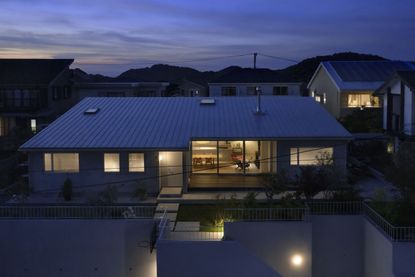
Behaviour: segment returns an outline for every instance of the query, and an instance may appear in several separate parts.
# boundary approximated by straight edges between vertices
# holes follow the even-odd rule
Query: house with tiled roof
[[[331,114],[337,118],[341,118],[356,110],[368,109],[377,110],[380,114],[382,106],[381,99],[372,93],[378,88],[395,72],[401,70],[411,70],[415,69],[415,65],[409,62],[399,61],[329,61],[321,62],[308,84],[307,88],[309,89],[310,96],[314,97],[316,101],[321,103]]]

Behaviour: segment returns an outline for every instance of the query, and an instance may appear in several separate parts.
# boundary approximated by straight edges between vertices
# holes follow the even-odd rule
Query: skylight
[[[89,108],[83,112],[85,113],[83,114],[87,115],[91,115],[96,114],[99,110],[99,108]]]
[[[213,98],[203,98],[205,99],[201,99],[200,104],[203,105],[211,105],[215,104],[215,99]]]

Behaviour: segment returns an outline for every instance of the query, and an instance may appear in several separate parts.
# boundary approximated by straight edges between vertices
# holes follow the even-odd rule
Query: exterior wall
[[[64,277],[83,276],[96,276],[105,277],[120,276],[139,277],[143,276],[156,277],[156,253],[151,254],[148,247],[141,247],[136,245],[149,240],[153,226],[153,220],[140,219],[136,220],[54,220],[27,220],[23,219],[11,220],[1,219],[0,224],[0,236],[8,239],[1,242],[0,257],[2,264],[0,268],[0,276],[21,277],[49,277],[60,276]]]
[[[289,141],[279,140],[277,146],[277,170],[284,169],[289,175],[294,176],[298,172],[299,168],[298,166],[290,166],[290,148],[295,147],[333,147],[333,160],[335,165],[338,169],[339,173],[346,174],[347,156],[347,141],[332,141],[328,140],[326,141],[322,140],[316,141],[294,141],[296,140]]]
[[[288,277],[312,276],[312,227],[310,223],[304,222],[228,222],[225,225],[225,237],[240,243],[250,250],[265,263],[271,267],[277,272],[283,276]],[[298,254],[303,257],[303,266],[296,268],[290,262],[293,255]]]
[[[414,111],[415,105],[415,100],[414,93],[408,88],[410,87],[405,86],[404,97],[404,129],[404,133],[408,135],[415,135],[415,125],[414,127],[415,119],[415,109]]]
[[[215,276],[238,277],[250,277],[252,276],[275,277],[282,276],[275,272],[239,243],[235,241],[164,241],[160,241],[157,247],[157,277],[210,277]]]
[[[374,226],[366,220],[364,222],[364,257],[365,261],[364,274],[365,277],[386,277],[395,276],[393,273],[393,250],[392,243]]]
[[[201,97],[208,96],[207,90],[206,87],[192,83],[193,82],[182,82],[178,87],[178,93],[180,96],[184,96],[188,97],[197,96]],[[193,95],[192,92],[196,92],[194,91],[198,91],[198,95]]]
[[[312,216],[312,239],[313,249],[312,253],[313,259],[312,271],[314,276],[325,277],[330,277],[334,276],[339,277],[346,277],[351,276],[355,277],[364,276],[364,250],[363,223],[364,219],[359,215],[342,216],[330,215],[324,215],[320,216]]]
[[[71,77],[71,72],[68,67],[63,71],[49,84],[48,91],[48,105],[50,110],[53,111],[53,115],[52,119],[49,123],[65,112],[75,104],[76,100],[72,92],[71,97],[67,99],[63,97],[63,87],[67,87],[71,91],[71,85],[70,81]],[[61,88],[61,95],[60,99],[54,100],[53,97],[53,88],[56,87]]]
[[[326,70],[321,66],[313,81],[309,86],[310,97],[313,92],[319,95],[323,98],[323,94],[326,93],[326,103],[320,102],[334,117],[339,118],[340,116],[340,94],[338,89],[329,76]]]
[[[149,194],[156,194],[159,190],[159,180],[154,176],[158,176],[158,152],[143,152],[145,155],[145,172],[128,172],[128,152],[120,152],[120,172],[104,172],[104,152],[89,152],[79,152],[79,163],[80,171],[77,173],[62,173],[44,172],[44,166],[43,153],[39,152],[29,152],[29,184],[35,191],[44,190],[55,190],[59,192],[65,180],[70,177],[75,190],[82,190],[82,186],[90,186],[87,191],[102,191],[106,187],[105,183],[112,182],[118,182],[117,187],[120,192],[127,191],[131,191],[137,187],[137,181],[143,178],[148,178],[141,183],[145,185]],[[109,151],[105,153],[118,153],[113,151]],[[142,151],[133,151],[137,153]]]
[[[288,96],[301,96],[301,84],[297,83],[275,83],[271,84],[261,83],[231,83],[227,84],[209,84],[209,97],[222,97],[222,87],[236,87],[236,96],[247,96],[247,88],[256,86],[261,87],[261,95],[273,95],[273,87],[280,86],[288,86]]]

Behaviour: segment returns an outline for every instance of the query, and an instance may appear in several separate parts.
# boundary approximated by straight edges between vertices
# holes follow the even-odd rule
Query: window
[[[296,166],[301,165],[299,166],[306,165],[317,165],[321,163],[332,163],[333,149],[332,147],[324,148],[301,147],[300,147],[290,148],[290,165]]]
[[[273,87],[273,95],[282,96],[288,95],[288,87],[286,86],[275,86],[277,87]]]
[[[372,94],[349,94],[347,100],[347,107],[352,107],[350,108],[357,107],[379,107],[379,98],[371,95]]]
[[[79,172],[79,154],[77,153],[45,153],[44,156],[44,170],[47,172]]]
[[[236,96],[236,87],[222,87],[222,96]]]
[[[37,129],[37,124],[36,119],[31,119],[30,122],[31,129],[33,133],[36,133]]]
[[[56,100],[60,100],[61,99],[62,89],[61,87],[53,87],[52,92],[52,99],[56,101]]]
[[[65,86],[63,89],[63,97],[64,99],[68,99],[71,98],[71,90],[69,86]]]
[[[120,163],[119,154],[117,153],[104,153],[104,172],[120,172]]]
[[[129,172],[143,172],[145,171],[144,164],[144,153],[129,153]]]

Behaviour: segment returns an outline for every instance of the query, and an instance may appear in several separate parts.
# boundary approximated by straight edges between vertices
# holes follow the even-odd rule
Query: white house
[[[331,114],[337,118],[343,117],[349,114],[354,110],[359,109],[371,109],[380,111],[382,104],[378,97],[373,95],[374,91],[385,82],[388,77],[398,70],[408,70],[415,69],[415,67],[411,62],[395,61],[325,61],[320,64],[309,82],[307,86],[310,96],[314,97],[316,101],[321,103]]]
[[[269,69],[261,69],[241,68],[237,67],[219,77],[209,83],[209,94],[211,97],[230,96],[251,96],[256,95],[259,90],[262,95],[287,96],[285,95],[296,96],[301,96],[301,82],[289,80],[277,72]]]

